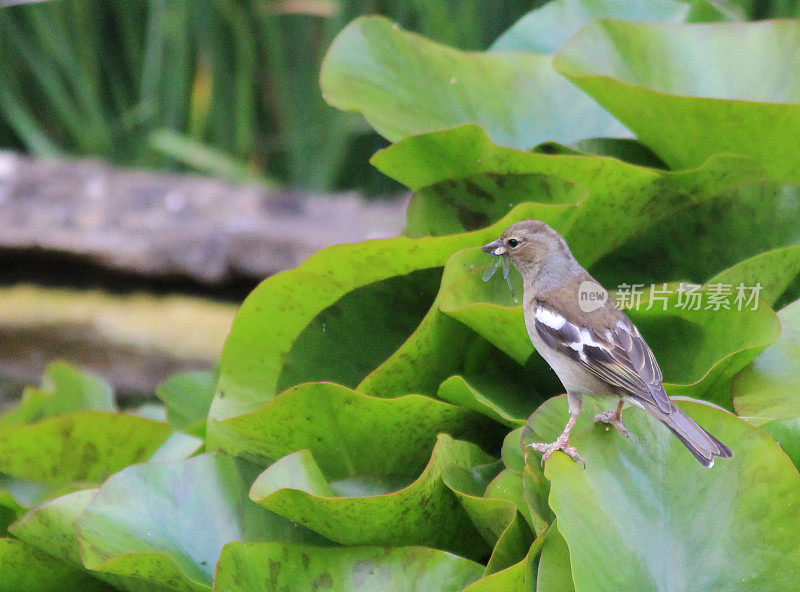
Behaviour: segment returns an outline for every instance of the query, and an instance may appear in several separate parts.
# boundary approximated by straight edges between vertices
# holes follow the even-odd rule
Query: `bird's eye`
[[[519,241],[516,239],[513,238],[508,240],[508,245],[512,248],[518,247]]]

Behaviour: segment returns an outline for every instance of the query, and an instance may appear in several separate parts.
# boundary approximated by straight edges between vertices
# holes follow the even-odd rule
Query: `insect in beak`
[[[494,255],[502,255],[506,253],[506,248],[502,244],[499,238],[481,247],[481,250],[486,253]]]
[[[498,239],[483,246],[481,250],[492,255],[494,260],[487,268],[482,275],[482,279],[485,283],[490,280],[497,270],[502,262],[503,268],[503,276],[507,283],[510,292],[513,299],[515,295],[511,282],[509,272],[509,265],[508,258],[502,255],[506,253],[505,248]]]

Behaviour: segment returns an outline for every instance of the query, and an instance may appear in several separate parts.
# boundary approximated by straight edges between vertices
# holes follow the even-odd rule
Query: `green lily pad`
[[[775,313],[764,304],[742,303],[741,311],[735,301],[736,293],[730,294],[730,309],[720,308],[715,310],[711,298],[715,292],[711,284],[700,290],[704,298],[700,310],[684,309],[679,302],[682,297],[675,286],[666,285],[666,290],[673,290],[662,303],[654,299],[658,294],[651,290],[638,308],[625,311],[640,330],[655,354],[664,375],[664,385],[669,395],[680,395],[706,399],[727,408],[732,408],[730,386],[733,376],[754,359],[765,348],[775,341],[780,333],[780,323]]]
[[[178,374],[172,376],[156,388],[156,394],[160,400],[164,402],[167,409],[167,417],[171,425],[178,430],[202,437],[204,435],[207,416],[215,392],[215,388],[218,376],[216,372],[208,371],[197,371]]]
[[[548,505],[549,483],[544,476],[543,470],[534,463],[526,463],[526,453],[522,450],[521,439],[524,428],[520,428],[509,433],[505,438],[502,449],[502,458],[507,469],[499,474],[487,490],[487,496],[497,496],[514,501],[518,509],[526,519],[534,534],[538,537],[544,534],[553,521],[553,515]]]
[[[796,301],[777,313],[782,329],[781,336],[733,379],[732,388],[734,407],[739,415],[750,418],[767,419],[778,419],[800,417],[800,357],[800,301]]]
[[[709,277],[725,270],[746,259],[770,250],[795,244],[800,240],[800,188],[754,173],[751,178],[741,177],[728,186],[720,185],[699,201],[690,198],[670,216],[651,223],[645,222],[621,245],[592,266],[591,270],[597,279],[609,286],[624,283],[660,283],[666,280],[687,280],[702,284]],[[740,240],[745,235],[749,240]]]
[[[518,512],[515,503],[497,496],[485,495],[487,488],[503,467],[500,460],[468,468],[447,465],[442,472],[443,483],[455,494],[474,526],[489,546],[495,549],[503,537],[507,539],[501,552],[504,557],[497,557],[494,563],[503,563],[500,569],[518,561],[524,556],[533,539],[524,540],[525,529],[517,521]],[[525,547],[517,557],[514,553],[521,547]]]
[[[789,21],[695,25],[650,24],[603,20],[588,25],[563,46],[554,61],[555,68],[613,114],[674,169],[698,166],[713,154],[730,153],[748,155],[762,163],[776,178],[796,182],[800,180],[796,163],[796,139],[800,133],[800,85],[797,78],[786,74],[797,70],[796,57],[800,48],[800,23]]]
[[[536,577],[538,562],[538,556],[545,537],[539,537],[531,545],[525,558],[519,562],[503,570],[490,574],[464,589],[463,592],[535,592],[536,588]]]
[[[654,169],[669,169],[666,165],[653,151],[637,140],[629,138],[591,138],[573,143],[569,147],[556,143],[543,143],[533,150],[538,153],[554,155],[569,155],[580,156],[593,155],[605,157],[611,157],[632,165]]]
[[[66,483],[80,481],[97,482],[133,463],[145,461],[164,442],[171,429],[165,424],[126,414],[117,414],[94,411],[84,411],[76,413],[51,417],[32,424],[15,425],[11,424],[0,427],[0,472],[16,478],[51,483]]]
[[[526,407],[531,398],[536,399],[537,392],[530,371],[501,353],[504,344],[492,343],[476,333],[475,329],[441,312],[440,307],[447,303],[451,284],[458,283],[465,269],[474,272],[476,267],[462,261],[466,257],[474,257],[471,253],[458,252],[449,258],[442,276],[441,286],[433,306],[409,339],[382,364],[365,377],[357,390],[376,396],[398,396],[404,393],[413,392],[434,395],[441,389],[441,384],[453,375],[461,375],[478,389],[485,390],[488,398],[496,397],[500,406],[516,405],[517,411]],[[514,216],[526,212],[525,205],[514,210]],[[488,409],[482,405],[476,405],[476,409]],[[484,253],[482,261],[489,259]]]
[[[768,433],[776,441],[791,460],[796,467],[800,469],[800,418],[783,418],[769,421],[758,426]]]
[[[443,278],[439,308],[444,314],[461,322],[494,345],[519,364],[524,364],[533,352],[533,346],[525,330],[523,311],[520,304],[522,298],[521,278],[516,270],[509,270],[516,297],[511,297],[506,282],[499,278],[494,277],[487,282],[482,279],[483,272],[490,263],[490,258],[477,248],[462,251],[453,256],[448,263],[448,272]]]
[[[457,497],[443,480],[443,474],[448,465],[468,469],[491,462],[491,458],[474,445],[441,435],[433,451],[430,462],[418,479],[399,489],[384,477],[365,475],[360,478],[337,483],[326,481],[310,453],[296,453],[282,459],[262,473],[252,486],[249,497],[268,509],[306,526],[332,540],[345,545],[378,545],[382,546],[423,545],[445,550],[476,559],[485,556],[487,548]]]
[[[775,309],[779,308],[800,296],[798,284],[800,277],[800,245],[793,245],[769,250],[744,260],[714,276],[706,283],[711,284],[721,283],[735,286],[742,284],[746,286],[761,286],[760,299]]]
[[[18,518],[25,512],[25,508],[17,502],[9,492],[0,490],[0,536],[4,535],[7,530],[8,526]]]
[[[32,509],[13,525],[10,529],[15,537],[59,560],[70,564],[117,589],[129,592],[156,592],[193,590],[192,586],[179,576],[175,577],[170,585],[161,586],[150,581],[133,576],[122,576],[99,572],[90,572],[84,567],[80,551],[76,521],[97,493],[97,489],[88,489],[70,493],[46,502]]]
[[[116,411],[113,392],[110,386],[100,378],[80,370],[64,362],[57,361],[49,364],[45,370],[41,387],[25,389],[20,403],[12,410],[0,416],[0,425],[15,423],[29,423],[50,417],[86,410],[112,412]]]
[[[214,590],[229,592],[277,592],[281,590],[314,590],[336,592],[370,592],[390,589],[394,592],[455,592],[481,577],[482,565],[439,550],[419,547],[381,548],[376,547],[324,548],[293,544],[263,543],[230,543],[224,547],[217,572]]]
[[[197,453],[204,445],[203,439],[180,432],[173,432],[167,438],[161,446],[153,453],[149,459],[150,462],[173,462],[187,459]]]
[[[86,567],[101,573],[134,578],[176,590],[208,590],[213,579],[214,568],[224,545],[231,541],[324,542],[321,538],[303,528],[261,508],[247,499],[247,491],[258,471],[254,466],[219,453],[201,455],[181,462],[144,464],[129,467],[113,476],[101,487],[77,520],[81,556]]]
[[[389,399],[369,396],[332,383],[309,383],[294,387],[272,399],[257,411],[225,420],[225,429],[237,435],[228,448],[229,452],[263,464],[269,463],[299,450],[308,449],[325,474],[335,480],[366,474],[380,474],[390,471],[404,478],[413,479],[425,468],[439,433],[447,433],[454,437],[483,441],[490,422],[473,411],[424,396],[410,395]]]
[[[501,451],[501,457],[508,470],[516,474],[520,475],[524,472],[526,465],[524,453],[520,445],[521,438],[524,428],[522,427],[508,433],[504,440]]]
[[[490,482],[485,491],[485,496],[489,498],[494,498],[503,499],[513,503],[517,510],[526,520],[530,528],[535,530],[536,523],[531,518],[524,500],[523,491],[522,476],[511,471],[506,467]]]
[[[572,577],[569,550],[557,524],[553,524],[548,531],[543,542],[537,575],[536,588],[537,592],[574,592],[575,588]]]
[[[520,427],[533,410],[534,402],[539,402],[532,396],[525,397],[503,388],[496,389],[491,397],[481,392],[463,377],[457,375],[449,378],[441,384],[437,392],[439,398],[464,408],[474,410],[510,427]]]
[[[601,407],[594,401],[588,401],[570,440],[585,460],[585,468],[559,452],[547,461],[546,474],[551,481],[550,504],[558,520],[558,527],[568,545],[576,591],[649,590],[659,581],[669,590],[796,590],[800,584],[797,566],[800,554],[796,541],[800,518],[794,509],[800,501],[800,475],[775,442],[761,430],[718,408],[695,402],[678,402],[688,414],[734,450],[734,458],[720,459],[712,469],[701,467],[666,427],[639,408],[624,409],[622,419],[632,436],[631,440],[600,425],[592,425],[591,416]],[[532,437],[549,440],[563,428],[567,415],[565,396],[548,401],[531,419]],[[533,455],[528,462],[538,462],[538,455]],[[685,495],[689,483],[692,495]]]
[[[729,386],[732,377],[778,337],[780,328],[776,315],[762,303],[737,301],[737,291],[732,287],[730,293],[714,292],[709,285],[702,291],[698,311],[679,291],[681,286],[665,285],[652,290],[640,290],[639,300],[631,289],[627,295],[616,293],[618,303],[637,308],[626,310],[653,350],[664,374],[669,393],[708,398],[723,406],[731,406]],[[494,292],[484,287],[479,260],[489,258],[476,250],[462,252],[451,258],[442,283],[443,296],[439,299],[442,310],[473,330],[520,363],[524,363],[534,350],[526,331],[521,306],[509,307],[507,295],[502,305],[491,303],[497,300]],[[458,281],[447,280],[449,273],[458,276]]]
[[[530,202],[530,218],[545,220],[555,228],[563,228],[567,226],[580,202],[587,197],[587,189],[571,181],[539,173],[508,174],[504,175],[489,173],[463,178],[455,178],[420,188],[415,194],[407,211],[406,235],[414,237],[445,235],[483,228],[500,219],[521,202]]]
[[[83,566],[78,543],[78,535],[75,525],[77,519],[89,504],[97,492],[97,489],[84,489],[58,497],[43,503],[32,509],[10,527],[10,531],[15,537],[58,559],[81,567]]]
[[[302,380],[318,381],[322,378],[313,358],[306,358],[307,353],[293,349],[303,332],[322,314],[333,314],[339,302],[358,289],[392,278],[407,276],[417,271],[442,267],[451,254],[461,248],[488,242],[509,224],[528,217],[530,208],[523,204],[494,226],[483,230],[454,236],[419,239],[397,238],[330,247],[314,255],[296,269],[273,276],[261,284],[244,302],[237,315],[222,354],[217,391],[209,413],[207,441],[211,447],[233,446],[236,436],[225,431],[223,420],[254,411],[273,397],[283,383],[282,374],[287,364],[312,368],[315,374]],[[368,350],[372,356],[370,364],[378,365],[393,351],[380,342],[386,340],[400,344],[408,338],[404,331],[394,332],[394,325],[387,320],[386,332],[370,329],[343,343],[330,341],[323,366],[334,374],[348,364],[354,350]],[[342,324],[357,323],[365,312],[351,304],[337,322]],[[388,319],[403,307],[400,303],[370,302],[361,298],[367,305],[382,309]],[[438,373],[430,380],[429,392],[433,394],[444,379],[456,372]],[[396,396],[420,390],[408,389],[394,392]],[[448,338],[458,344],[457,334],[448,332]],[[294,355],[301,356],[304,363],[290,361]],[[456,322],[445,318],[454,328],[460,325]],[[371,394],[383,396],[390,394],[379,391]],[[448,363],[443,353],[442,364]],[[318,331],[326,331],[323,324]]]
[[[484,572],[486,576],[502,571],[520,562],[525,558],[530,547],[534,540],[534,535],[521,513],[517,512],[507,528],[503,531],[494,547]]]
[[[630,165],[616,159],[574,154],[569,155],[528,153],[495,146],[475,125],[405,139],[375,155],[372,161],[380,170],[416,190],[408,211],[408,233],[417,236],[470,229],[475,221],[493,222],[509,208],[532,199],[553,202],[537,205],[531,216],[544,220],[564,235],[577,259],[605,285],[684,279],[700,282],[741,260],[800,240],[800,191],[768,176],[763,167],[749,158],[717,155],[694,170],[670,172]],[[536,193],[532,183],[519,181],[538,177],[567,179],[585,192],[584,199],[576,189],[560,194]],[[748,241],[737,240],[744,235],[751,237]],[[558,201],[579,199],[570,204]]]
[[[491,50],[512,51],[522,51],[539,54],[553,54],[573,35],[585,25],[599,18],[613,18],[629,21],[663,22],[680,23],[686,21],[691,9],[690,4],[671,0],[659,0],[618,2],[613,0],[554,0],[527,14],[496,40]]]
[[[0,538],[0,573],[4,574],[0,582],[0,592],[39,592],[43,590],[57,590],[67,592],[91,592],[112,591],[110,587],[94,579],[87,573],[43,553],[19,540],[7,538]]]
[[[475,228],[475,221],[483,225],[495,222],[520,203],[535,201],[538,209],[531,212],[531,218],[543,219],[563,233],[568,230],[575,208],[587,201],[587,197],[607,207],[631,210],[654,195],[651,187],[661,175],[658,171],[626,164],[616,159],[582,155],[556,156],[527,152],[499,146],[491,141],[485,130],[472,124],[404,139],[374,155],[371,161],[380,171],[416,191],[408,210],[407,232],[413,236],[436,235]],[[587,241],[594,247],[585,254],[595,253],[608,239],[602,240],[604,228],[595,227]],[[621,225],[610,238],[629,228],[636,228],[635,221],[616,215]]]
[[[335,108],[360,111],[376,131],[391,141],[407,136],[469,123],[481,124],[497,144],[528,150],[542,141],[560,141],[566,143],[584,138],[603,136],[631,136],[626,129],[553,70],[550,57],[516,52],[464,52],[435,43],[417,35],[400,30],[398,25],[379,17],[362,17],[352,22],[334,40],[323,63],[321,77],[323,96]]]

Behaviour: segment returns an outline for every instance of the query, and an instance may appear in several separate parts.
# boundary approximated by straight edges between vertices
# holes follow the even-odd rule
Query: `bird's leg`
[[[621,421],[621,412],[625,401],[621,398],[615,411],[608,411],[598,414],[593,421],[606,423],[613,427],[622,434],[630,439],[630,434],[626,428],[623,425]]]
[[[575,447],[567,445],[569,436],[576,423],[578,415],[581,409],[581,401],[580,397],[569,397],[570,417],[563,431],[553,443],[530,443],[525,446],[542,453],[541,465],[544,465],[545,461],[557,450],[561,450],[576,462],[580,462],[585,465],[583,460],[578,453]]]

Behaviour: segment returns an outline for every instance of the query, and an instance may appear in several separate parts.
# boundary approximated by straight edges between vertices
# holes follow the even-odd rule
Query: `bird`
[[[575,461],[585,464],[575,448],[569,444],[569,437],[580,412],[584,396],[618,399],[617,409],[596,415],[595,422],[605,422],[625,436],[631,437],[621,421],[621,411],[626,401],[643,409],[664,424],[703,466],[712,467],[715,457],[733,457],[733,451],[695,422],[670,399],[662,385],[662,373],[653,353],[636,327],[611,298],[601,298],[605,290],[575,259],[563,237],[546,223],[536,220],[526,220],[511,225],[495,240],[481,247],[482,252],[507,258],[523,278],[523,307],[526,329],[535,349],[554,371],[565,388],[570,416],[560,436],[552,443],[531,443],[526,446],[543,453],[542,464],[556,451],[561,450]],[[588,293],[597,295],[592,300],[580,295]]]

